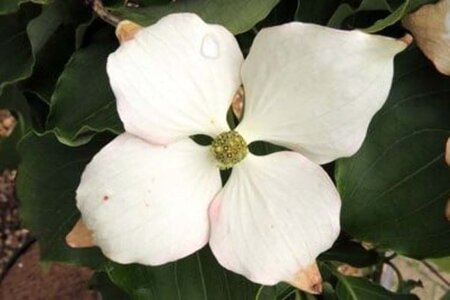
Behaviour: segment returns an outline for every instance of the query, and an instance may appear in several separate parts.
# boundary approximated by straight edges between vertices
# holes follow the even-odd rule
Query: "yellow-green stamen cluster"
[[[211,150],[218,163],[219,168],[223,170],[230,168],[239,162],[244,159],[248,152],[247,143],[240,134],[235,131],[228,131],[220,134],[214,139],[211,145]]]

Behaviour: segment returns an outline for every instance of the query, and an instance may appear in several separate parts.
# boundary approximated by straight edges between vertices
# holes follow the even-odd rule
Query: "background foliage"
[[[62,261],[89,266],[98,270],[92,281],[92,286],[109,299],[312,299],[316,297],[296,290],[285,283],[270,287],[259,286],[220,267],[207,247],[187,258],[161,267],[148,267],[136,265],[120,265],[107,260],[98,249],[72,249],[65,244],[64,238],[79,217],[74,198],[81,173],[94,154],[123,129],[115,108],[115,100],[108,82],[105,66],[107,57],[118,45],[112,27],[94,16],[82,0],[0,0],[0,107],[13,111],[19,124],[8,138],[0,140],[0,169],[19,167],[17,187],[23,221],[39,239],[43,261]],[[435,257],[447,262],[450,255],[450,228],[444,210],[450,195],[450,171],[444,160],[445,141],[450,135],[450,78],[439,74],[418,49],[413,46],[395,59],[395,77],[388,101],[372,122],[365,142],[357,154],[325,167],[331,173],[335,168],[337,185],[343,200],[342,222],[344,230],[336,244],[319,258],[322,275],[326,281],[323,299],[416,299],[401,283],[396,294],[378,285],[379,273],[384,263],[389,263],[388,251],[419,259]],[[184,11],[195,12],[208,22],[222,24],[236,35],[243,50],[246,54],[258,29],[295,20],[346,29],[361,28],[367,31],[398,37],[406,33],[399,22],[402,16],[433,0],[227,0],[189,0],[184,1],[148,0],[133,1],[141,8],[125,7],[122,0],[104,1],[114,14],[148,26],[169,13]],[[345,276],[336,270],[341,263],[365,269],[367,276],[360,278]],[[372,244],[372,251],[361,245],[361,241]]]

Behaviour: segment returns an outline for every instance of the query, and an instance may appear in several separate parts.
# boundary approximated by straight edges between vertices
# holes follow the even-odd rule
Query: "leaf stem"
[[[121,20],[120,18],[110,13],[104,6],[102,0],[85,0],[85,1],[91,8],[95,13],[98,17],[107,23],[115,27],[117,27],[117,26]]]

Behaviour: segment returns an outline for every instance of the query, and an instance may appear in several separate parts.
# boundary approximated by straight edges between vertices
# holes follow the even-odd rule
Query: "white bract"
[[[434,64],[439,71],[444,74],[450,76],[450,0],[442,0],[436,3],[424,5],[419,9],[413,13],[406,16],[402,21],[403,25],[413,34],[417,44],[424,53]]]
[[[294,23],[264,29],[259,32],[245,61],[234,36],[222,26],[206,24],[195,14],[174,14],[161,19],[157,24],[140,30],[133,39],[125,42],[109,57],[107,68],[112,88],[117,98],[118,110],[126,131],[101,150],[85,168],[77,194],[77,203],[85,223],[93,232],[95,242],[110,259],[122,263],[139,263],[147,265],[159,265],[182,258],[209,244],[218,261],[226,268],[243,275],[255,282],[270,285],[283,281],[291,281],[298,272],[314,263],[317,256],[331,246],[339,234],[340,198],[333,183],[319,164],[355,154],[364,139],[370,120],[387,98],[393,74],[393,57],[406,46],[402,41],[355,31],[341,31],[310,24]],[[271,142],[292,149],[264,156],[241,152],[243,159],[233,165],[231,176],[222,189],[217,160],[213,152],[218,149],[196,144],[188,136],[205,133],[213,138],[230,131],[226,121],[226,115],[234,95],[242,84],[245,91],[245,111],[242,121],[235,130],[248,144],[259,140]]]

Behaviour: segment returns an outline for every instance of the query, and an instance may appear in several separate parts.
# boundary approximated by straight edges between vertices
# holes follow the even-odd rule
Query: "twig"
[[[392,254],[385,257],[384,260],[385,262],[389,262],[390,261],[394,258],[397,257],[397,253],[393,252],[395,253],[392,253]]]
[[[431,264],[426,261],[422,260],[424,261],[421,261],[428,269],[431,272],[437,277],[448,287],[450,287],[450,282],[437,271]]]
[[[106,22],[115,27],[117,27],[117,26],[121,20],[120,18],[110,13],[104,6],[102,0],[85,0],[88,6],[89,5],[99,18]]]

